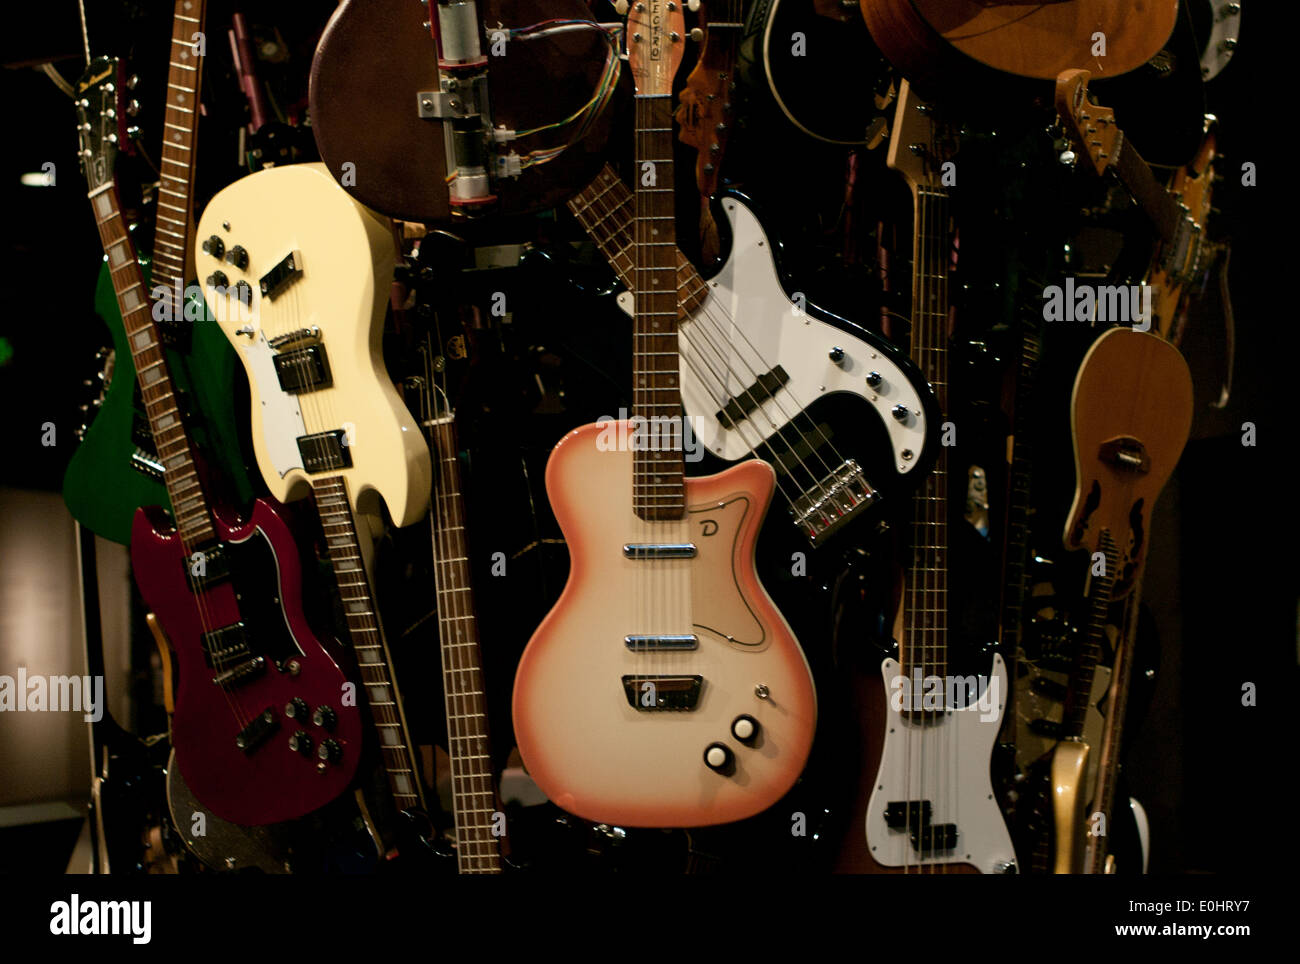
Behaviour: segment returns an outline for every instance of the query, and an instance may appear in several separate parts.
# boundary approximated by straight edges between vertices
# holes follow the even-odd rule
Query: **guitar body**
[[[417,93],[439,89],[438,48],[426,24],[433,9],[416,0],[349,0],[340,4],[323,32],[312,63],[309,94],[313,133],[327,169],[363,204],[394,217],[428,222],[451,219],[444,134],[450,122],[418,116]],[[564,33],[536,40],[510,37],[502,54],[489,56],[488,91],[493,126],[522,131],[565,118],[582,107],[599,84],[606,46],[595,30]],[[588,183],[604,162],[602,152],[612,124],[612,110],[606,109],[582,140],[549,163],[525,168],[519,177],[494,179],[491,191],[499,197],[494,213],[519,214],[555,207],[573,192],[572,186]],[[579,0],[480,0],[477,7],[481,24],[514,28],[554,20],[592,20],[587,5]],[[534,149],[559,147],[575,130],[570,124],[553,136],[525,137],[511,144],[521,156]]]
[[[759,582],[753,564],[755,541],[773,490],[774,476],[767,464],[752,460],[711,477],[686,479],[686,514],[680,521],[645,523],[632,510],[633,453],[601,442],[605,433],[627,429],[627,422],[608,422],[574,429],[556,446],[546,469],[547,492],[571,551],[571,571],[562,596],[530,641],[519,664],[512,703],[516,735],[528,773],[554,803],[585,820],[629,826],[690,827],[737,821],[770,807],[795,783],[809,754],[816,721],[815,692],[808,664],[793,634]],[[625,558],[625,543],[693,543],[698,549],[694,559],[652,560]],[[699,648],[675,652],[632,651],[624,637],[645,634],[694,634]],[[660,709],[665,677],[700,677],[694,709]],[[735,759],[731,774],[713,771],[704,761],[706,747],[722,743]],[[746,714],[758,725],[750,746],[733,736],[733,721]]]
[[[193,795],[221,819],[251,827],[295,818],[326,804],[348,788],[361,754],[361,720],[358,707],[342,705],[347,676],[308,624],[301,602],[301,566],[298,546],[279,511],[270,501],[258,499],[247,521],[234,520],[214,511],[214,528],[222,544],[228,576],[214,579],[198,597],[189,583],[195,563],[158,509],[139,509],[132,532],[132,567],[143,598],[158,619],[176,655],[177,685],[172,730],[177,763]],[[242,623],[244,650],[211,658],[204,633]],[[338,721],[331,728],[285,718],[285,706],[298,697],[311,709],[331,706]],[[265,658],[261,670],[223,685],[213,683],[216,672],[259,656]],[[245,727],[267,711],[272,716],[264,734],[253,736],[246,752],[235,743]],[[327,737],[341,744],[339,758],[318,771],[316,748]],[[288,742],[297,729],[307,732],[312,743],[294,751]],[[229,640],[210,648],[219,655],[240,642]]]
[[[920,475],[931,424],[937,423],[935,397],[914,363],[886,340],[807,301],[793,301],[778,262],[783,245],[771,239],[747,197],[728,191],[718,201],[728,236],[725,262],[708,280],[708,297],[679,327],[683,405],[703,446],[714,456],[733,462],[749,457],[758,440],[768,440],[794,422],[805,428],[810,420],[823,424],[827,407],[840,409],[858,423],[873,422],[870,438],[880,444],[866,451],[847,441],[862,432],[846,422],[823,437],[812,432],[812,445],[831,443],[816,453],[828,465],[838,465],[837,455],[854,458],[865,468],[869,482],[888,497],[900,494]],[[733,399],[750,390],[759,376],[779,367],[789,379],[781,390],[769,395],[749,416],[729,426],[719,420],[718,388],[704,379],[725,365],[728,372],[727,395]],[[619,305],[631,315],[633,294],[620,293]],[[891,411],[900,404],[908,411],[902,420]],[[873,372],[881,377],[874,388],[867,379]],[[833,348],[843,351],[839,361],[830,359]],[[845,404],[825,404],[832,398]]]
[[[1089,349],[1076,376],[1071,405],[1077,487],[1065,529],[1065,546],[1071,550],[1096,546],[1102,530],[1131,536],[1118,545],[1118,575],[1113,595],[1117,600],[1129,592],[1145,558],[1154,503],[1180,456],[1190,430],[1193,407],[1193,388],[1186,362],[1175,346],[1151,333],[1116,327],[1104,333]]]
[[[253,439],[258,465],[273,497],[284,502],[307,494],[311,476],[327,470],[307,464],[299,438],[337,431],[337,451],[346,463],[327,471],[344,477],[355,508],[375,512],[375,497],[381,497],[399,527],[418,521],[427,506],[432,471],[427,446],[384,368],[381,341],[396,253],[388,222],[356,202],[334,181],[323,163],[268,168],[243,178],[216,194],[199,221],[198,238],[220,237],[225,251],[239,245],[246,249],[249,263],[242,270],[200,249],[195,252],[199,275],[208,278],[219,269],[229,277],[226,292],[205,285],[205,294],[221,328],[245,365],[252,395]],[[271,340],[309,329],[318,331],[312,347],[325,356],[329,377],[309,391],[294,394],[282,389]],[[296,273],[275,297],[262,296],[259,281],[292,256]],[[230,290],[241,280],[251,285],[251,304],[244,312]]]
[[[963,708],[951,708],[942,718],[916,722],[889,700],[882,750],[865,818],[867,847],[872,861],[884,869],[905,872],[952,872],[956,870],[1002,873],[1015,865],[1015,853],[1007,827],[992,791],[989,762],[1000,727],[1008,692],[1006,667],[1000,655],[994,654],[988,692],[998,698],[983,711],[975,701]],[[932,824],[956,824],[957,848],[937,853],[919,851],[909,837],[910,824],[902,829],[890,825],[886,817],[889,803],[926,798],[928,787],[945,784],[948,791],[932,801]],[[889,658],[880,665],[886,694],[892,694],[900,664]]]
[[[135,511],[144,505],[170,506],[143,410],[136,391],[136,374],[106,262],[101,268],[95,299],[96,310],[112,334],[114,358],[112,374],[98,411],[69,462],[63,481],[63,496],[70,512],[84,527],[113,542],[128,545]],[[204,311],[197,321],[181,323],[191,326],[190,353],[167,352],[172,372],[190,377],[177,379],[188,392],[195,415],[211,451],[220,456],[233,497],[242,503],[251,497],[251,487],[240,446],[230,389],[235,363],[231,349],[200,303],[193,308]],[[148,264],[141,265],[148,281]]]
[[[1140,67],[1161,49],[1175,28],[1178,0],[1062,0],[1039,3],[987,0],[859,0],[871,37],[893,64],[920,89],[933,90],[959,78],[988,77],[990,71],[1039,80],[1054,80],[1062,70],[1085,67],[1099,76],[1115,77]],[[1105,57],[1093,54],[1096,33],[1105,34]]]

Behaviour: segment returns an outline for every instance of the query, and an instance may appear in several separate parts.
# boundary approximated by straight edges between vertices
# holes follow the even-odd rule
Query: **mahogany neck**
[[[1153,223],[1161,239],[1168,242],[1174,239],[1179,223],[1184,220],[1178,204],[1156,177],[1150,167],[1126,138],[1121,145],[1114,167],[1121,182],[1143,209]]]
[[[909,677],[918,669],[922,678],[947,674],[948,599],[947,594],[948,510],[948,472],[946,447],[941,447],[933,470],[915,498],[912,532],[912,563],[907,584],[906,627],[899,655],[903,673]],[[948,414],[948,284],[950,227],[947,192],[931,186],[919,185],[915,188],[915,212],[911,354],[935,392],[941,414]]]
[[[216,536],[191,445],[178,407],[175,389],[166,362],[160,337],[153,318],[153,304],[145,287],[132,240],[122,217],[116,185],[110,181],[89,193],[97,224],[158,457],[164,468],[164,479],[181,543],[189,550],[213,542]]]
[[[312,480],[312,487],[331,562],[336,578],[361,679],[372,714],[389,787],[399,812],[424,808],[424,798],[417,765],[392,667],[391,657],[381,629],[343,476],[330,476]]]
[[[599,249],[625,287],[634,291],[633,234],[634,195],[608,163],[593,182],[568,201],[568,207]],[[704,303],[707,296],[707,285],[679,248],[676,252],[678,321],[685,320]]]
[[[647,444],[634,444],[634,510],[640,518],[655,522],[679,519],[685,514],[685,485],[679,376],[677,265],[671,95],[636,96],[635,152],[637,185],[634,204],[633,247],[635,311],[632,419],[644,420]]]
[[[206,0],[176,0],[169,50],[169,65],[152,280],[159,299],[169,306],[173,320],[183,317],[183,305],[171,305],[177,290],[183,291],[191,238],[192,200],[197,123],[204,56],[196,56],[193,47],[195,35],[204,32]]]
[[[437,609],[457,845],[458,870],[462,873],[500,873],[501,865],[498,844],[492,832],[492,814],[497,811],[487,727],[487,711],[476,620],[471,585],[459,465],[457,436],[453,415],[432,421],[427,429],[435,468],[431,520]]]

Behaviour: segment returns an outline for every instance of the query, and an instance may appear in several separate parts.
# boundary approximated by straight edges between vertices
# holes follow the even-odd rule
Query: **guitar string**
[[[701,360],[706,363],[721,389],[721,394],[714,390],[702,373],[691,361],[690,357],[687,353],[675,352],[690,365],[692,369],[701,380],[701,385],[720,407],[726,404],[727,398],[726,379],[714,370],[712,365],[707,362],[706,353],[696,348]],[[748,451],[754,458],[760,458],[756,450],[756,446],[747,440],[742,429],[747,423],[752,423],[752,418],[747,417],[735,422],[737,434]],[[779,464],[785,464],[775,451],[770,442],[762,438],[761,431],[755,430],[759,437],[758,445],[767,447],[773,454],[774,460]],[[791,496],[781,484],[779,474],[776,481],[778,489],[792,508],[796,503],[796,497]],[[688,343],[695,344],[691,339],[690,333],[686,327],[679,327],[678,332]],[[767,413],[763,412],[764,416],[768,418],[770,425],[774,428],[778,428]],[[589,203],[587,209],[598,208],[597,203],[594,201]],[[601,220],[613,213],[619,205],[616,205],[613,210],[607,212],[603,215]],[[816,477],[812,472],[808,472],[809,477],[813,479],[814,484],[818,484]],[[581,222],[584,218],[585,210],[581,213],[575,211]],[[797,465],[804,466],[802,461],[796,454]],[[618,233],[626,233],[626,226],[623,226]],[[730,369],[730,363],[727,362],[729,369],[734,375],[734,369]],[[626,249],[628,246],[620,246],[620,251]],[[594,232],[594,225],[587,230]],[[614,240],[615,235],[611,234],[610,241]],[[824,509],[822,513],[824,519],[825,515]],[[773,397],[769,391],[769,398]]]

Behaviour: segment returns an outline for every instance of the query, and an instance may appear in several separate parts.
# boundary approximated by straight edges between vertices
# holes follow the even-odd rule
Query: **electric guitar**
[[[424,792],[388,645],[383,633],[368,572],[368,529],[357,526],[357,515],[376,517],[384,507],[398,526],[418,521],[428,504],[432,471],[428,447],[384,368],[380,342],[397,249],[388,222],[353,200],[319,162],[268,168],[245,177],[217,193],[200,218],[197,261],[211,307],[247,369],[253,397],[254,445],[262,475],[272,492],[291,498],[311,492],[320,518],[360,674],[360,690],[370,710],[388,789],[405,828],[427,823]],[[349,749],[327,736],[316,745],[317,757],[328,762]]]
[[[680,410],[671,89],[685,34],[680,4],[646,0],[629,14],[627,47],[636,90],[636,160],[640,186],[636,192],[632,260],[637,278],[633,417],[582,426],[560,440],[547,466],[547,492],[572,554],[565,592],[525,647],[512,696],[518,746],[531,777],[555,804],[587,820],[624,826],[687,827],[736,821],[770,807],[793,785],[808,758],[815,726],[816,702],[809,666],[793,634],[759,582],[753,564],[755,539],[774,487],[774,470],[755,459],[708,478],[686,478]]]
[[[1000,654],[993,655],[991,672],[978,695],[967,689],[965,700],[952,685],[948,657],[948,469],[943,451],[923,490],[915,497],[911,541],[912,562],[905,576],[903,604],[898,616],[899,655],[881,663],[883,685],[890,696],[878,766],[866,810],[865,831],[870,864],[875,871],[930,872],[973,869],[985,873],[1015,873],[1016,859],[1010,836],[992,790],[990,762],[1008,697],[1006,666]],[[887,162],[906,179],[914,197],[912,352],[936,393],[941,410],[947,410],[949,373],[948,350],[948,283],[950,227],[947,192],[940,173],[950,145],[931,109],[902,83]]]
[[[764,456],[777,471],[777,488],[795,523],[815,547],[859,519],[873,517],[880,505],[907,496],[918,483],[932,450],[933,426],[938,424],[934,395],[916,366],[886,339],[813,305],[801,291],[791,295],[779,269],[780,245],[770,240],[747,198],[727,191],[719,201],[729,236],[727,258],[717,273],[706,281],[678,250],[674,278],[682,404],[705,450],[726,461]],[[628,289],[618,301],[631,314],[637,278],[631,254],[635,227],[632,193],[609,166],[568,205]]]
[[[1072,140],[1084,155],[1088,166],[1099,176],[1112,169],[1151,220],[1159,238],[1144,282],[1153,287],[1151,329],[1178,345],[1188,302],[1204,290],[1211,269],[1223,248],[1204,236],[1210,210],[1217,123],[1213,115],[1206,115],[1203,141],[1192,161],[1177,171],[1167,187],[1161,184],[1115,122],[1113,110],[1089,102],[1087,85],[1090,74],[1085,70],[1064,70],[1056,82],[1055,105]]]
[[[1071,404],[1077,486],[1064,535],[1066,549],[1090,551],[1102,582],[1093,588],[1101,603],[1128,597],[1108,698],[1098,766],[1097,788],[1087,820],[1066,802],[1057,809],[1058,872],[1069,868],[1075,849],[1086,841],[1085,872],[1100,873],[1106,869],[1106,838],[1094,818],[1100,813],[1107,827],[1111,826],[1125,713],[1134,660],[1138,606],[1153,505],[1179,458],[1190,431],[1193,401],[1191,378],[1185,361],[1173,345],[1152,333],[1117,327],[1104,333],[1089,350],[1076,377]],[[1053,764],[1053,778],[1071,786],[1088,750],[1076,742],[1073,747],[1063,743],[1065,758]]]
[[[177,654],[179,681],[171,733],[178,763],[195,795],[220,817],[249,826],[283,820],[314,810],[344,791],[354,773],[361,720],[356,710],[340,704],[346,677],[307,622],[299,598],[301,575],[298,548],[275,503],[257,499],[246,521],[207,498],[204,478],[182,418],[131,239],[123,223],[113,171],[117,132],[119,66],[114,59],[94,60],[78,83],[77,100],[81,159],[95,216],[172,507],[175,525],[157,508],[137,510],[131,532],[132,566],[143,598],[157,618]],[[349,750],[319,768],[305,757],[301,740],[283,733],[282,708],[291,703],[307,715],[309,706],[331,713],[335,739]]]
[[[251,487],[243,463],[228,386],[236,364],[231,350],[204,310],[202,296],[188,291],[182,304],[173,304],[176,289],[184,290],[186,256],[182,254],[192,219],[190,208],[198,98],[203,58],[192,55],[192,37],[204,29],[206,1],[176,0],[168,53],[169,67],[166,120],[156,212],[154,260],[142,264],[145,280],[166,288],[161,295],[170,310],[160,320],[173,377],[197,418],[190,421],[201,449],[220,454],[232,497],[244,505],[251,497]],[[112,334],[112,365],[104,366],[104,395],[93,403],[97,411],[70,460],[63,482],[63,498],[74,518],[104,538],[127,545],[136,508],[148,505],[168,507],[163,475],[138,396],[134,368],[118,311],[108,263],[101,267],[95,302],[97,312]],[[134,128],[127,128],[128,110],[117,117],[118,149],[129,153]],[[135,87],[133,76],[125,81],[126,90]]]

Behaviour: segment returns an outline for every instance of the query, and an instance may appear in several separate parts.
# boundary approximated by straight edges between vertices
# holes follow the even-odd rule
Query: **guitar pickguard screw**
[[[765,700],[769,698],[770,694],[769,686],[760,683],[755,688],[755,694],[758,699]]]

